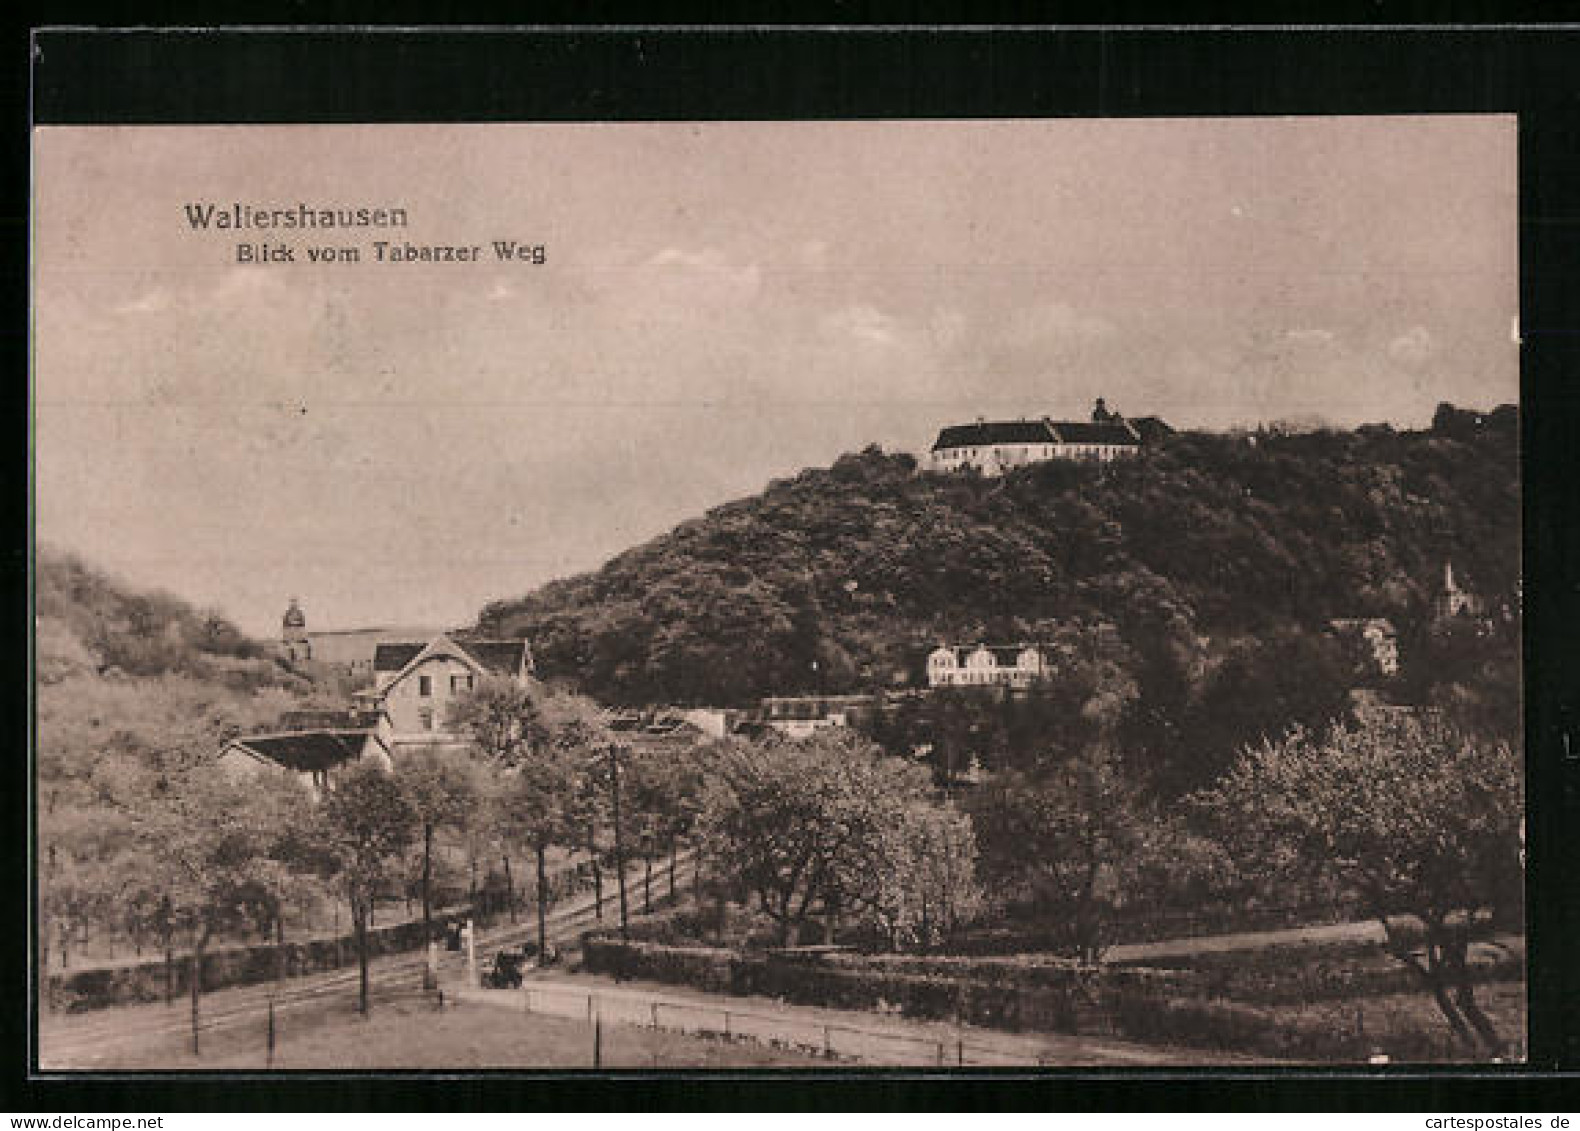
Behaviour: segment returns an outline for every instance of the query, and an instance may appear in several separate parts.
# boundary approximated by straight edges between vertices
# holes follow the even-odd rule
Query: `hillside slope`
[[[485,608],[478,624],[484,632],[528,635],[542,669],[608,701],[743,704],[760,695],[883,689],[922,683],[922,658],[937,641],[1116,640],[1125,668],[1142,684],[1184,683],[1177,696],[1189,696],[1227,655],[1256,641],[1316,638],[1331,617],[1388,616],[1398,625],[1407,651],[1426,626],[1445,562],[1493,608],[1516,603],[1520,547],[1517,418],[1508,407],[1485,418],[1444,408],[1431,431],[1397,432],[1382,426],[1294,435],[1179,434],[1133,463],[1102,467],[1043,463],[998,479],[917,473],[912,458],[871,448],[712,511],[587,573]]]

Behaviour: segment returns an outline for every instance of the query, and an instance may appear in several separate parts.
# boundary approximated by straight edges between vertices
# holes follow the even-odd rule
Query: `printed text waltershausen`
[[[213,203],[189,203],[184,206],[187,220],[192,229],[339,229],[362,228],[406,228],[408,224],[407,210],[402,207],[327,207],[299,203],[292,207],[266,207],[236,203],[224,206]]]

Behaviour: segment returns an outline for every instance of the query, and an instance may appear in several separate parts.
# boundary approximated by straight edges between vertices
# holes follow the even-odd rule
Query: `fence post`
[[[590,992],[587,997],[587,1013],[588,1021],[591,1022],[594,1017],[594,996]]]
[[[730,1011],[723,1011],[724,1023],[724,1034],[726,1038],[731,1037]]]
[[[529,987],[523,986],[523,1008],[525,1013],[532,1014],[532,992]]]
[[[268,1002],[267,1032],[266,1041],[266,1068],[272,1068],[276,1044],[276,1019],[274,1001],[272,995]]]
[[[831,1037],[831,1027],[825,1024],[823,1028],[825,1040],[824,1045],[824,1050],[825,1058],[829,1059],[833,1059],[833,1053]]]
[[[655,1030],[659,1028],[658,1014],[659,1012],[659,1002],[653,1001],[651,1005],[652,1026]]]
[[[945,1063],[945,1048],[944,1041],[937,1041],[937,1065],[942,1067]]]
[[[963,1039],[957,1038],[957,1065],[963,1066],[964,1064]]]
[[[601,1015],[595,1015],[594,1022],[594,1035],[593,1068],[601,1068]]]

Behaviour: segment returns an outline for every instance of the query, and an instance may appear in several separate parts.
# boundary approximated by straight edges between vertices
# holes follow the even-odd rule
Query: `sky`
[[[469,624],[484,604],[587,569],[716,505],[870,444],[923,454],[944,425],[979,418],[1085,418],[1097,396],[1128,416],[1158,415],[1179,428],[1216,428],[1278,420],[1425,426],[1439,401],[1483,407],[1518,400],[1516,135],[1513,117],[516,125],[42,128],[34,132],[34,463],[37,537],[127,579],[220,609],[252,634],[274,638],[289,597],[299,596],[312,628]],[[185,205],[406,208],[408,228],[320,233],[193,230]],[[375,260],[372,240],[483,248],[479,262],[395,263]],[[261,239],[294,245],[295,263],[238,264],[236,244]],[[503,238],[544,246],[544,263],[498,261],[490,244]],[[360,263],[307,263],[306,246],[358,246]]]

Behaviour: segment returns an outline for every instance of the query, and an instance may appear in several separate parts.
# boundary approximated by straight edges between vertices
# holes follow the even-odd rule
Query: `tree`
[[[976,879],[977,847],[970,817],[950,806],[912,802],[893,842],[893,854],[874,878],[878,880],[877,891],[867,906],[871,917],[883,932],[892,950],[914,945],[925,951],[947,943],[982,910],[982,893]]]
[[[148,752],[144,759],[106,762],[97,773],[103,801],[126,819],[135,839],[136,852],[153,877],[153,886],[164,893],[164,918],[189,932],[192,939],[189,974],[193,1053],[200,1054],[200,1003],[205,950],[218,931],[249,922],[272,921],[279,916],[291,881],[289,867],[298,843],[296,833],[311,801],[305,790],[285,772],[259,772],[245,779],[233,778],[220,769],[212,746],[183,746]]]
[[[969,802],[980,849],[983,880],[1002,897],[1027,899],[1066,926],[1070,949],[1083,962],[1098,962],[1106,945],[1106,918],[1156,856],[1149,836],[1154,823],[1146,818],[1139,790],[1125,777],[1113,752],[1098,744],[1036,776],[1004,774]]]
[[[1326,873],[1342,882],[1383,926],[1390,953],[1418,975],[1457,1037],[1470,1049],[1496,1057],[1505,1050],[1504,1040],[1476,1001],[1467,958],[1472,928],[1478,913],[1494,911],[1521,892],[1519,852],[1523,786],[1519,759],[1507,743],[1470,740],[1437,718],[1408,715],[1371,716],[1356,725],[1318,733],[1299,731],[1248,750],[1219,786],[1193,800],[1241,865],[1289,874]],[[1424,950],[1415,951],[1405,919],[1413,917],[1424,931]]]
[[[468,816],[479,804],[479,794],[474,775],[455,755],[442,747],[431,745],[420,748],[402,759],[396,773],[407,803],[421,831],[421,898],[425,940],[433,940],[432,917],[432,887],[433,841],[436,830],[464,825]]]
[[[707,796],[702,824],[709,855],[728,869],[734,882],[755,895],[763,912],[778,925],[781,943],[792,946],[815,914],[824,914],[831,936],[841,914],[864,913],[881,903],[904,863],[908,824],[929,795],[927,773],[914,765],[882,757],[875,746],[848,732],[826,731],[803,741],[762,746],[744,743],[725,744],[718,748],[718,771]]]
[[[538,949],[540,965],[548,962],[546,915],[550,899],[547,878],[547,852],[552,845],[573,841],[575,830],[567,827],[567,815],[575,788],[579,764],[568,751],[549,743],[509,771],[502,782],[498,803],[502,828],[533,847],[536,863]]]
[[[449,708],[449,726],[468,737],[479,756],[502,767],[518,765],[546,735],[538,703],[541,693],[512,679],[490,676],[481,679],[472,691],[451,701]]]
[[[484,680],[474,692],[457,700],[452,707],[452,722],[469,735],[478,754],[501,771],[496,807],[500,827],[508,837],[519,837],[532,845],[536,856],[539,962],[547,962],[547,908],[549,901],[546,858],[549,848],[556,844],[578,845],[585,829],[575,819],[586,815],[577,806],[585,775],[601,753],[606,736],[595,705],[579,697],[501,680]]]
[[[399,782],[375,763],[357,763],[337,774],[321,807],[322,842],[351,907],[359,968],[359,1010],[365,1017],[369,1012],[369,922],[376,899],[391,873],[393,863],[413,840],[417,818]]]

